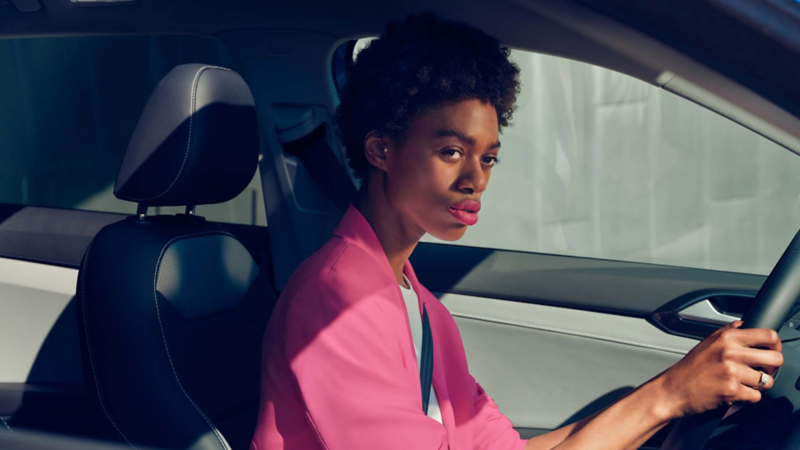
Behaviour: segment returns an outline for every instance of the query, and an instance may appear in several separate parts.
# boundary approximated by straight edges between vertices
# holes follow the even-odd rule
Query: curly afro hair
[[[382,36],[372,42],[358,54],[340,97],[341,102],[336,112],[336,126],[347,151],[350,165],[356,177],[363,179],[369,171],[369,164],[364,155],[363,144],[365,136],[371,131],[375,130],[402,142],[410,122],[415,116],[448,101],[476,99],[487,101],[496,108],[499,129],[509,125],[519,88],[519,67],[509,59],[510,50],[493,37],[474,27],[458,22],[443,19],[432,13],[425,13],[389,23]]]

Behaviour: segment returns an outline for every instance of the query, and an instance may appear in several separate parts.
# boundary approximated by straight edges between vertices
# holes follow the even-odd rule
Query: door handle
[[[648,321],[670,334],[697,339],[702,339],[723,326],[740,319],[753,303],[756,293],[752,291],[721,291],[703,290],[686,294],[671,301],[652,313]]]
[[[689,320],[704,323],[723,326],[740,319],[741,317],[723,313],[717,310],[710,300],[706,299],[693,304],[679,311],[678,316],[685,320]]]

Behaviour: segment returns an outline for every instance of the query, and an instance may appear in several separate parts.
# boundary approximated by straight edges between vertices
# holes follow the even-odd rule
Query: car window
[[[512,125],[502,132],[499,159],[484,195],[478,224],[470,227],[460,241],[447,242],[425,235],[424,242],[672,265],[759,274],[768,274],[800,226],[800,159],[796,154],[703,107],[640,80],[590,64],[513,49],[512,58],[520,66],[522,87]]]
[[[205,37],[171,35],[167,36],[107,36],[0,39],[0,203],[5,203],[133,214],[136,210],[136,204],[114,198],[113,188],[119,166],[146,100],[161,78],[178,64],[203,63],[238,68],[219,40]],[[237,198],[222,204],[197,206],[197,214],[215,221],[267,225],[260,179],[258,171],[250,184]],[[182,212],[185,208],[151,208],[149,214]]]

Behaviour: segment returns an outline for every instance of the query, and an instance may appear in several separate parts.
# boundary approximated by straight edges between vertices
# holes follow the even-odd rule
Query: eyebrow
[[[472,137],[467,135],[459,131],[451,129],[440,129],[435,132],[437,137],[454,137],[474,147],[476,140]],[[499,140],[489,146],[488,150],[499,148],[501,145]]]

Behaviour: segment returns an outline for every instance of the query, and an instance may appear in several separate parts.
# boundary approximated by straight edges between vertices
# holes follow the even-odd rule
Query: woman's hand
[[[773,384],[772,374],[783,364],[782,346],[776,331],[768,329],[739,329],[742,321],[735,321],[713,333],[697,345],[681,360],[658,377],[670,401],[671,411],[675,418],[715,409],[719,406],[736,402],[757,403],[761,398],[761,391],[771,388]],[[769,374],[766,385],[758,387],[762,374],[755,367]]]
[[[715,409],[721,405],[740,401],[755,403],[761,399],[761,391],[773,387],[772,375],[764,386],[758,387],[761,377],[760,369],[771,375],[782,365],[781,343],[777,333],[768,329],[739,329],[742,321],[736,321],[716,331],[693,348],[682,360],[604,409],[580,421],[528,440],[525,449],[555,448],[574,449],[599,448],[639,448],[654,434],[674,419]]]
[[[768,329],[739,329],[742,321],[736,321],[716,331],[697,345],[678,363],[624,396],[613,404],[589,417],[546,434],[529,439],[525,449],[556,448],[572,449],[601,448],[639,448],[654,434],[674,419],[715,409],[721,405],[740,401],[755,403],[761,399],[761,391],[773,387],[772,375],[764,386],[758,387],[762,375],[755,367],[771,375],[782,365],[781,342],[776,332]]]

